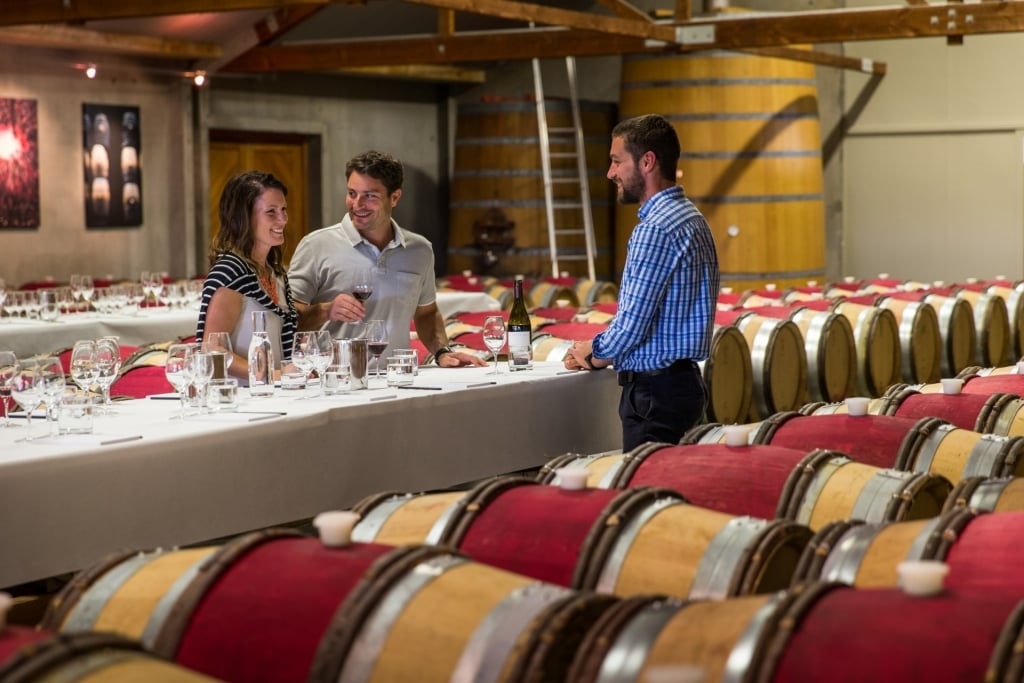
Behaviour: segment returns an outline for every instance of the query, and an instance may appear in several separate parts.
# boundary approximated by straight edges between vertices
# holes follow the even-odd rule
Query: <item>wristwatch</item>
[[[439,365],[440,356],[446,353],[452,353],[453,349],[448,346],[443,346],[434,351],[433,357],[435,364]]]

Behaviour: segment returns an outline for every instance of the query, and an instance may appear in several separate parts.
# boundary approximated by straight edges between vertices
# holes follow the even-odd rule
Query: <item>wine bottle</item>
[[[269,396],[274,394],[274,371],[275,365],[273,347],[266,330],[266,311],[252,311],[253,330],[248,351],[248,366],[249,388],[251,396]]]
[[[532,333],[532,328],[523,293],[523,280],[518,278],[514,282],[514,301],[510,312],[507,329],[508,333],[508,361],[510,371],[528,370],[533,368]]]

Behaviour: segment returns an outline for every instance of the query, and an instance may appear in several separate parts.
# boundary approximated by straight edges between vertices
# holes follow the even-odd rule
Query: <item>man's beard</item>
[[[620,204],[635,204],[640,202],[643,188],[642,179],[634,175],[627,181],[624,179],[619,186],[617,198]]]

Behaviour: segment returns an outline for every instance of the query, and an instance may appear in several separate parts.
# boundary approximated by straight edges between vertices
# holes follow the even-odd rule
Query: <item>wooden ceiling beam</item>
[[[268,44],[302,22],[321,11],[324,7],[312,5],[281,8],[257,21],[247,30],[240,30],[223,44],[223,53],[214,60],[202,60],[195,64],[195,69],[212,73],[217,71],[226,64],[255,47]]]
[[[680,28],[685,34],[681,41],[684,50],[725,49],[747,47],[770,47],[797,44],[841,42],[1016,32],[1024,30],[1024,0],[1005,0],[998,2],[932,4],[912,6],[767,14],[723,15],[707,21],[701,20],[681,24]]]
[[[515,21],[532,22],[539,24],[602,32],[624,36],[649,38],[670,42],[675,41],[675,29],[667,25],[659,25],[640,20],[604,16],[586,12],[579,12],[529,3],[506,0],[405,0],[411,4],[417,4],[468,12]]]
[[[99,52],[139,56],[195,60],[220,58],[223,48],[216,44],[175,40],[150,36],[100,32],[75,27],[43,25],[28,25],[0,28],[0,44],[9,44],[62,49],[82,49]]]
[[[810,63],[882,76],[886,73],[887,67],[885,63],[865,58],[858,58],[820,51],[801,49],[790,47],[773,47],[769,48],[742,48],[738,51],[746,53]]]
[[[537,58],[618,54],[644,51],[643,39],[561,29],[533,29],[529,30],[459,34],[449,37],[424,37],[350,41],[301,45],[267,46],[254,49],[225,66],[223,70],[234,72],[303,71],[353,67],[486,62]]]
[[[93,21],[181,14],[212,13],[260,9],[277,9],[291,6],[343,4],[365,4],[365,0],[140,0],[0,0],[0,26]]]
[[[618,16],[624,18],[648,22],[653,22],[654,18],[647,13],[641,10],[626,0],[597,0],[599,4],[609,9]]]

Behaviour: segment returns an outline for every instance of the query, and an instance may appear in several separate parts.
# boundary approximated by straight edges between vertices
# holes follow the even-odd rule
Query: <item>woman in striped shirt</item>
[[[244,382],[248,379],[247,351],[253,330],[252,312],[266,311],[267,331],[273,345],[279,374],[280,364],[290,362],[293,339],[298,319],[283,261],[284,233],[288,218],[285,185],[271,173],[250,170],[231,178],[222,192],[219,204],[220,229],[213,240],[210,253],[211,265],[203,287],[196,337],[201,342],[205,333],[222,331],[230,333],[234,354],[229,373]]]

